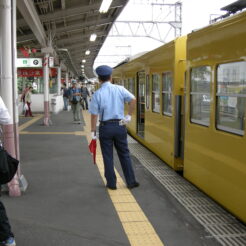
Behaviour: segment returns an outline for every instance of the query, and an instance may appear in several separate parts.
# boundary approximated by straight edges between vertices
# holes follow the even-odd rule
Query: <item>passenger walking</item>
[[[81,111],[80,113],[81,108],[80,104],[81,92],[80,88],[77,88],[77,84],[75,80],[72,83],[72,87],[70,89],[70,101],[73,114],[73,119],[75,124],[76,123],[80,124],[81,122]]]
[[[0,245],[3,246],[14,246],[16,245],[13,232],[12,232],[11,228],[7,215],[5,208],[2,202],[0,200]],[[1,97],[0,98],[0,124],[6,124],[10,123],[10,116],[6,107]]]
[[[31,107],[32,99],[31,101],[33,87],[30,86],[26,93],[25,94],[25,101],[27,104],[28,108],[25,113],[25,117],[29,117],[27,116],[33,117],[31,109]]]
[[[25,115],[25,110],[26,112],[25,107],[25,102],[26,104],[25,99],[25,95],[26,93],[29,89],[29,87],[26,87],[23,91],[20,99],[22,103],[22,114]]]
[[[68,110],[68,106],[69,94],[69,90],[70,89],[66,88],[66,83],[64,84],[63,93],[63,97],[64,105],[63,110],[67,111]]]
[[[84,111],[84,109],[88,110],[88,101],[87,97],[90,96],[89,92],[85,84],[82,84],[81,91],[81,104]]]
[[[116,182],[117,184],[116,175],[114,170],[113,153],[113,145],[115,146],[121,165],[128,188],[131,189],[139,186],[139,184],[136,180],[129,152],[127,140],[127,130],[125,125],[131,121],[131,116],[134,110],[136,101],[134,95],[124,88],[124,87],[112,84],[112,68],[108,66],[105,65],[97,67],[96,72],[102,87],[94,93],[90,105],[89,111],[91,114],[91,128],[92,138],[95,138],[96,126],[98,115],[100,120],[99,135],[100,144],[103,156],[105,175],[107,182],[106,187],[113,190],[117,189]],[[124,118],[124,103],[129,102],[128,113]]]

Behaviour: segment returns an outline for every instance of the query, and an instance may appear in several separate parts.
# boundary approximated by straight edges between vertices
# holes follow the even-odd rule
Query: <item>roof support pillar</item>
[[[3,126],[3,136],[5,149],[14,157],[19,158],[19,146],[18,123],[18,111],[16,103],[17,102],[16,65],[15,66],[16,55],[16,4],[15,0],[2,0],[0,3],[0,51],[1,49],[0,58],[0,92],[4,102],[11,116],[11,120],[8,124]],[[9,195],[12,196],[21,196],[19,177],[20,177],[20,169],[8,185]]]
[[[44,58],[43,71],[44,89],[44,120],[43,122],[45,126],[47,126],[51,125],[49,109],[49,53],[45,53]]]
[[[61,66],[57,67],[57,95],[60,95],[61,93]]]

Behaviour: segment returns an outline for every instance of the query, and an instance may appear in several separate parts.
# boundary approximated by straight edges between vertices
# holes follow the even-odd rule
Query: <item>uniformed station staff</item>
[[[113,145],[116,148],[128,188],[131,189],[139,186],[139,184],[136,180],[129,152],[127,140],[127,130],[125,125],[131,121],[131,116],[134,110],[136,101],[134,95],[124,88],[124,87],[112,84],[112,68],[108,66],[104,65],[96,68],[96,72],[101,86],[93,95],[90,106],[89,111],[91,114],[91,128],[92,138],[96,139],[96,126],[98,115],[100,120],[99,135],[100,144],[103,156],[105,175],[107,182],[107,188],[115,190],[117,181],[114,169],[113,154]],[[129,102],[128,115],[124,116],[124,103]]]

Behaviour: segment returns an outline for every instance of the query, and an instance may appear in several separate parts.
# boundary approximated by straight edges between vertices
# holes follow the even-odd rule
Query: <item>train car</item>
[[[115,82],[124,86],[137,96],[137,109],[132,121],[128,128],[130,134],[151,150],[175,170],[183,170],[184,177],[190,181],[243,221],[246,222],[246,156],[245,116],[246,106],[246,50],[245,46],[246,34],[245,28],[246,24],[246,13],[243,12],[197,31],[191,33],[186,37],[179,38],[159,48],[116,68],[113,74]]]
[[[124,86],[136,96],[137,100],[137,109],[128,128],[129,133],[159,156],[163,160],[175,170],[182,170],[183,166],[182,154],[183,144],[180,128],[181,120],[181,97],[183,93],[183,84],[185,71],[186,49],[186,36],[177,39],[114,69],[113,76],[114,83],[120,84]]]
[[[246,12],[241,13],[197,31],[188,35],[187,42],[187,77],[186,100],[185,133],[184,177],[189,180],[245,222],[246,222],[246,146],[245,123],[246,89],[246,48],[245,44],[246,36]]]

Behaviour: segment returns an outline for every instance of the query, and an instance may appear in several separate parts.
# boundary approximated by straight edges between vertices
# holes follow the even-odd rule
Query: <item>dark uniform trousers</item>
[[[11,228],[9,223],[5,208],[2,202],[0,200],[0,242],[6,240],[10,237],[14,237],[13,233],[11,232]]]
[[[127,131],[125,126],[120,126],[118,122],[101,122],[99,128],[99,136],[100,144],[103,156],[105,171],[105,177],[107,181],[107,185],[112,187],[116,186],[116,175],[114,170],[113,151],[113,145],[115,146],[121,165],[125,178],[127,185],[133,184],[136,182],[129,151],[127,141]]]

